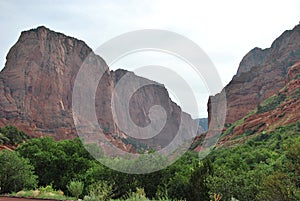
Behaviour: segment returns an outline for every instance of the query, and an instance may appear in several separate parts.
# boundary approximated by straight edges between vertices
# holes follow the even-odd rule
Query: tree
[[[291,146],[286,154],[286,156],[288,160],[286,163],[286,165],[289,171],[290,172],[294,174],[293,177],[293,179],[298,186],[296,186],[300,188],[300,142],[296,142],[295,144]]]
[[[292,189],[292,184],[287,174],[279,172],[277,172],[273,174],[268,176],[263,182],[262,189],[258,196],[259,200],[274,201],[287,201],[296,200],[294,199],[293,198],[294,194],[293,196],[291,189]]]
[[[10,140],[2,133],[0,133],[0,145],[5,144],[9,144]]]
[[[107,183],[108,182],[102,181],[98,181],[98,182],[91,184],[88,188],[88,193],[89,195],[84,197],[84,200],[90,201],[88,200],[95,201],[93,200],[101,201],[105,201],[112,197],[113,195],[113,189],[112,185]]]
[[[72,180],[82,180],[86,172],[90,167],[90,160],[92,159],[88,152],[87,152],[79,139],[71,140],[67,140],[56,142],[50,137],[46,137],[44,138],[38,138],[32,139],[26,143],[21,145],[16,149],[24,158],[28,158],[34,167],[35,171],[39,178],[39,185],[44,186],[48,185],[53,183],[54,188],[65,190],[68,183]]]
[[[15,192],[24,189],[31,189],[36,187],[37,183],[37,176],[34,175],[33,169],[34,169],[27,159],[25,159],[19,156],[17,152],[10,151],[6,150],[0,152],[0,193],[6,193]]]
[[[189,198],[190,192],[191,187],[190,180],[193,169],[194,166],[199,163],[199,159],[197,153],[188,151],[182,156],[174,163],[170,166],[165,169],[159,171],[160,177],[162,178],[158,179],[158,185],[156,194],[157,198],[168,197],[175,200],[185,200]],[[145,192],[147,192],[148,186],[142,186],[145,188]]]
[[[190,192],[191,192],[189,200],[196,201],[200,200],[198,201],[207,200],[209,197],[209,190],[210,190],[207,183],[207,178],[211,175],[213,170],[211,162],[208,158],[201,163],[196,164],[190,178],[190,188],[191,186]]]
[[[9,138],[9,142],[6,143],[13,145],[14,145],[22,143],[25,139],[26,140],[30,138],[22,131],[21,131],[14,126],[7,126],[3,128],[0,128],[0,133],[2,133],[8,140]]]

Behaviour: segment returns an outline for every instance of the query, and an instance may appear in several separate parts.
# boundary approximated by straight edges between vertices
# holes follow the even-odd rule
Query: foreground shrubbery
[[[34,168],[29,162],[29,160],[21,157],[18,152],[16,152],[4,150],[0,152],[0,193],[10,192],[14,191],[15,192],[24,189],[31,189],[36,187],[37,185],[37,176],[35,176],[33,172]]]
[[[110,199],[109,196],[110,191],[111,193],[111,188],[108,186],[104,186],[100,185],[102,186],[92,186],[96,188],[95,189],[91,189],[89,193],[89,195],[84,196],[83,201],[104,201],[108,200],[113,201],[149,201],[151,200],[147,198],[143,188],[137,188],[135,192],[132,192],[120,199]],[[47,199],[68,200],[78,200],[78,197],[74,198],[75,197],[71,197],[65,196],[63,191],[59,190],[54,190],[52,186],[50,185],[49,185],[45,187],[41,187],[35,190],[23,190],[16,193],[9,194],[11,195],[9,196],[19,197],[23,197],[38,198]],[[160,198],[157,200],[162,201],[176,201],[166,198]],[[77,185],[76,186],[80,183],[82,184],[84,183],[80,182],[75,184]]]
[[[12,193],[11,195],[13,196],[20,197],[27,197],[36,198],[40,198],[44,199],[45,198],[50,199],[67,200],[74,200],[74,198],[65,196],[63,191],[53,189],[52,185],[48,185],[48,186],[37,188],[39,189],[31,190],[23,190],[16,193]]]
[[[211,153],[209,157],[213,161],[214,173],[208,180],[210,191],[220,193],[224,196],[222,200],[228,200],[232,197],[242,200],[250,201],[255,200],[290,200],[300,200],[300,174],[299,170],[300,164],[300,137],[298,128],[298,124],[293,124],[285,127],[280,127],[269,133],[264,132],[249,140],[244,144],[229,148],[218,149]]]
[[[86,200],[108,200],[112,199],[119,200],[183,200],[200,201],[221,199],[227,201],[233,198],[245,201],[272,200],[300,200],[300,148],[299,123],[283,127],[280,127],[269,133],[264,132],[249,140],[245,144],[232,147],[215,149],[204,161],[199,161],[197,153],[188,152],[172,165],[165,169],[152,173],[141,175],[133,175],[117,172],[106,167],[94,160],[84,148],[79,139],[56,142],[50,138],[32,139],[18,147],[15,153],[5,151],[0,153],[1,163],[0,168],[7,167],[0,170],[0,178],[7,174],[9,165],[19,161],[21,168],[14,169],[13,174],[10,178],[14,178],[18,188],[13,185],[1,189],[2,194],[23,189],[34,189],[38,182],[38,186],[46,186],[52,184],[54,189],[59,189],[70,195]],[[25,174],[30,178],[25,186],[20,177],[15,175]],[[6,154],[12,154],[12,157],[7,157]],[[4,180],[0,181],[2,186]]]

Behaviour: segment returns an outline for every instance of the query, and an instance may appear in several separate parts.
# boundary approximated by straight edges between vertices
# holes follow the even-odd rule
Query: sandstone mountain
[[[300,59],[300,24],[292,30],[286,31],[278,38],[274,41],[270,48],[264,49],[255,48],[246,55],[241,62],[237,73],[228,85],[222,90],[226,92],[227,102],[227,106],[226,123],[232,123],[244,117],[250,110],[254,109],[263,101],[267,98],[276,93],[283,87],[285,86],[285,80],[287,75],[288,69]],[[209,102],[215,102],[219,95],[210,97]],[[210,116],[210,106],[208,109],[208,116]]]
[[[0,75],[0,126],[9,125],[14,125],[25,132],[32,137],[51,136],[57,140],[73,138],[77,136],[77,132],[74,124],[72,110],[72,92],[77,73],[87,57],[93,60],[91,66],[104,71],[97,88],[95,100],[95,106],[98,122],[101,128],[100,132],[104,134],[112,143],[123,150],[134,152],[134,144],[128,143],[131,139],[124,130],[120,129],[117,124],[113,115],[112,106],[112,95],[115,87],[121,78],[125,75],[138,82],[146,82],[149,84],[136,91],[130,100],[130,117],[135,124],[141,127],[144,127],[151,123],[149,117],[149,111],[152,106],[159,105],[164,108],[166,119],[166,123],[157,136],[147,140],[142,140],[137,142],[155,148],[161,148],[167,145],[174,138],[178,131],[181,124],[184,124],[184,128],[187,138],[192,138],[197,127],[197,123],[187,114],[182,112],[180,107],[175,104],[169,97],[168,91],[163,85],[137,76],[133,73],[124,70],[110,71],[105,62],[101,57],[95,54],[84,42],[57,32],[52,31],[47,28],[42,26],[22,33],[16,44],[11,48],[7,56],[5,66]],[[132,86],[128,85],[123,92],[124,94],[128,93],[132,90]],[[88,94],[88,90],[80,94],[76,98],[83,98]],[[118,114],[123,118],[128,117],[124,114]],[[75,113],[75,119],[81,119]]]
[[[137,76],[133,73],[124,70],[110,71],[104,60],[93,52],[83,41],[52,31],[45,27],[38,28],[23,32],[15,45],[9,51],[4,69],[0,72],[0,126],[9,125],[14,125],[23,130],[32,137],[51,136],[57,140],[73,138],[77,136],[73,115],[75,119],[84,124],[89,121],[78,114],[72,114],[72,92],[75,80],[79,70],[87,58],[91,58],[91,69],[100,69],[103,74],[96,90],[95,107],[98,122],[100,126],[100,131],[111,143],[124,150],[133,152],[141,146],[147,146],[157,149],[167,146],[169,142],[173,140],[179,129],[186,133],[185,139],[190,139],[194,137],[195,130],[199,129],[196,122],[192,120],[190,116],[182,111],[169,97],[168,91],[163,85]],[[263,130],[269,130],[277,126],[299,121],[299,100],[300,24],[293,29],[285,32],[267,49],[254,48],[243,58],[238,69],[237,73],[221,93],[209,98],[208,107],[208,122],[210,129],[209,133],[213,133],[216,125],[218,114],[224,107],[224,100],[222,96],[226,92],[227,104],[226,122],[222,139],[219,144],[223,144],[242,134],[250,135]],[[152,106],[159,105],[163,107],[165,112],[166,123],[155,138],[139,140],[131,137],[127,129],[131,125],[124,125],[120,128],[114,116],[113,103],[134,90],[133,86],[129,84],[124,86],[125,90],[112,101],[113,92],[124,76],[139,83],[148,83],[148,85],[141,88],[134,93],[130,100],[129,114],[132,121],[141,128],[151,124],[150,111]],[[86,90],[74,97],[80,100],[90,95],[89,88],[85,88],[91,80],[87,80],[82,86]],[[118,113],[119,119],[128,119],[128,114]],[[163,121],[164,116],[160,113],[156,115],[157,122]],[[98,140],[92,136],[91,141]]]
[[[286,85],[273,95],[268,98],[258,105],[258,107],[251,111],[245,116],[241,119],[233,123],[228,125],[224,130],[223,136],[219,142],[218,141],[219,145],[228,145],[238,143],[258,133],[272,131],[277,128],[296,122],[300,120],[300,58],[299,61],[289,68],[285,81]]]
[[[286,31],[278,38],[274,41],[270,48],[265,49],[255,48],[248,53],[242,60],[239,66],[237,73],[226,87],[221,91],[226,93],[227,101],[227,106],[226,121],[223,136],[226,135],[226,137],[222,139],[220,143],[225,143],[238,136],[243,134],[250,135],[260,131],[273,129],[281,125],[284,125],[298,121],[300,118],[299,103],[299,90],[300,86],[299,82],[300,62],[300,25],[298,25],[292,30]],[[209,124],[214,126],[214,121],[211,117],[213,113],[211,109],[212,104],[215,107],[221,106],[225,103],[219,101],[219,94],[209,98],[208,107]]]

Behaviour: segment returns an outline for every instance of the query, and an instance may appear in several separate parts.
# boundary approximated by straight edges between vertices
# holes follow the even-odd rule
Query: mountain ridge
[[[87,57],[93,62],[89,64],[92,69],[102,69],[104,73],[98,85],[95,103],[98,122],[102,130],[100,132],[116,146],[121,149],[131,152],[135,152],[131,144],[125,144],[122,140],[129,137],[118,126],[114,119],[111,106],[112,96],[112,92],[120,79],[125,74],[140,82],[150,82],[150,85],[139,90],[131,100],[131,107],[136,109],[131,111],[131,117],[134,122],[144,126],[149,125],[149,110],[155,104],[164,106],[167,116],[167,123],[156,138],[147,140],[141,140],[141,142],[156,148],[162,146],[166,146],[170,140],[172,140],[178,131],[180,124],[184,122],[187,133],[186,137],[191,138],[194,134],[197,123],[187,114],[181,111],[180,107],[170,99],[168,92],[163,85],[153,81],[147,80],[130,72],[121,70],[115,71],[110,71],[106,63],[101,57],[97,55],[82,41],[51,30],[43,26],[37,28],[22,32],[17,42],[10,50],[7,56],[7,60],[3,69],[0,74],[0,126],[4,126],[9,124],[14,125],[25,132],[32,137],[51,136],[58,140],[74,138],[78,135],[73,121],[72,108],[72,92],[77,73]],[[81,93],[78,98],[83,98],[88,91]],[[130,92],[131,86],[128,85],[124,92]],[[92,141],[96,140],[93,136]]]
[[[224,87],[220,94],[209,97],[208,106],[208,117],[209,129],[206,135],[210,136],[210,131],[216,124],[216,120],[211,117],[222,115],[218,110],[211,110],[211,104],[216,108],[222,107],[225,103],[219,100],[223,92],[226,93],[227,101],[227,111],[225,124],[217,146],[226,146],[244,142],[247,139],[259,133],[272,131],[278,127],[294,123],[300,120],[299,102],[300,74],[300,25],[297,25],[291,30],[286,31],[277,38],[269,48],[263,49],[257,47],[248,52],[241,61],[237,72],[230,82]],[[197,145],[204,137],[197,137],[194,143],[194,150],[201,150],[201,145]]]
[[[232,123],[244,117],[247,113],[256,108],[256,106],[264,100],[272,95],[285,86],[285,77],[288,71],[288,68],[298,61],[300,57],[300,25],[297,25],[291,30],[286,31],[282,34],[272,43],[271,47],[263,50],[259,48],[255,48],[245,55],[241,62],[236,75],[232,79],[224,88],[221,92],[226,93],[227,103],[226,124]],[[209,120],[211,115],[210,102],[218,102],[218,95],[214,96],[210,96],[208,103],[208,112]]]

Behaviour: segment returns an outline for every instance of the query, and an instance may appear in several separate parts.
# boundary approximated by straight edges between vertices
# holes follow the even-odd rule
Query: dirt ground
[[[32,198],[34,199],[24,198],[8,197],[0,197],[0,201],[55,201],[57,200],[49,199],[38,199]]]

